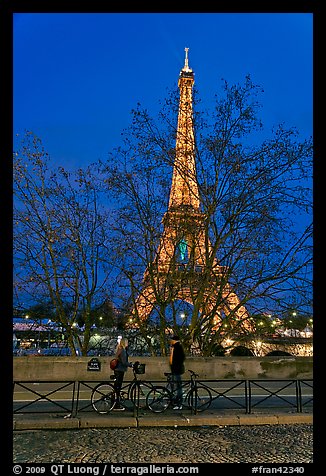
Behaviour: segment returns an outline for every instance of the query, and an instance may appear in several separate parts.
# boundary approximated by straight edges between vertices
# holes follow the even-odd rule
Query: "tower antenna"
[[[183,68],[182,71],[190,72],[193,71],[189,68],[188,59],[188,54],[189,48],[186,47],[185,50],[185,63]]]

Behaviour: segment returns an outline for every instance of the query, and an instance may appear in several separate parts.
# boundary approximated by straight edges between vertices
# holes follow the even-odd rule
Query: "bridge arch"
[[[240,345],[235,347],[230,351],[230,355],[235,356],[254,356],[254,354],[252,350],[242,345]]]
[[[268,356],[292,356],[294,355],[286,351],[282,350],[274,350],[269,352],[265,355]]]

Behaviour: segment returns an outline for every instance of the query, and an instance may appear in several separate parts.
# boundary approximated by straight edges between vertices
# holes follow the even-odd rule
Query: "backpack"
[[[111,370],[115,370],[116,366],[117,367],[119,360],[117,358],[113,358],[110,362],[110,368]]]

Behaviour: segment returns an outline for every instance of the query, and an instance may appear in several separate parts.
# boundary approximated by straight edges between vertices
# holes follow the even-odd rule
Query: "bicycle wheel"
[[[93,408],[97,413],[102,414],[106,414],[110,412],[113,408],[115,404],[115,398],[116,398],[114,389],[113,385],[109,384],[98,384],[93,390],[91,396],[91,401]]]
[[[156,386],[151,389],[148,394],[146,400],[146,405],[152,412],[156,413],[160,413],[166,410],[169,406],[171,402],[171,395],[169,391],[165,387],[161,386]]]
[[[188,398],[187,399],[189,407],[198,412],[201,412],[208,409],[210,406],[212,401],[212,397],[211,393],[209,389],[203,386],[196,386],[196,388],[190,390],[188,394]]]
[[[129,394],[129,398],[135,407],[141,408],[145,408],[147,404],[146,403],[146,399],[149,392],[150,388],[149,386],[141,383],[132,383],[130,387]]]

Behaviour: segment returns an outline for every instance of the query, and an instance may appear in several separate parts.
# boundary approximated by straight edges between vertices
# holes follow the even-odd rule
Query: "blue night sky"
[[[139,102],[154,116],[168,91],[177,86],[179,72],[184,63],[184,48],[189,46],[189,66],[194,70],[196,86],[204,104],[208,109],[216,93],[221,94],[222,77],[232,84],[244,81],[245,75],[250,74],[252,81],[265,89],[259,99],[262,105],[261,117],[267,130],[277,123],[284,122],[286,126],[296,126],[304,138],[312,134],[313,56],[313,13],[15,13],[14,18],[14,134],[23,134],[25,129],[32,131],[41,138],[45,147],[56,164],[71,167],[84,166],[99,159],[106,159],[108,151],[119,145],[122,130],[130,124],[130,112]]]

